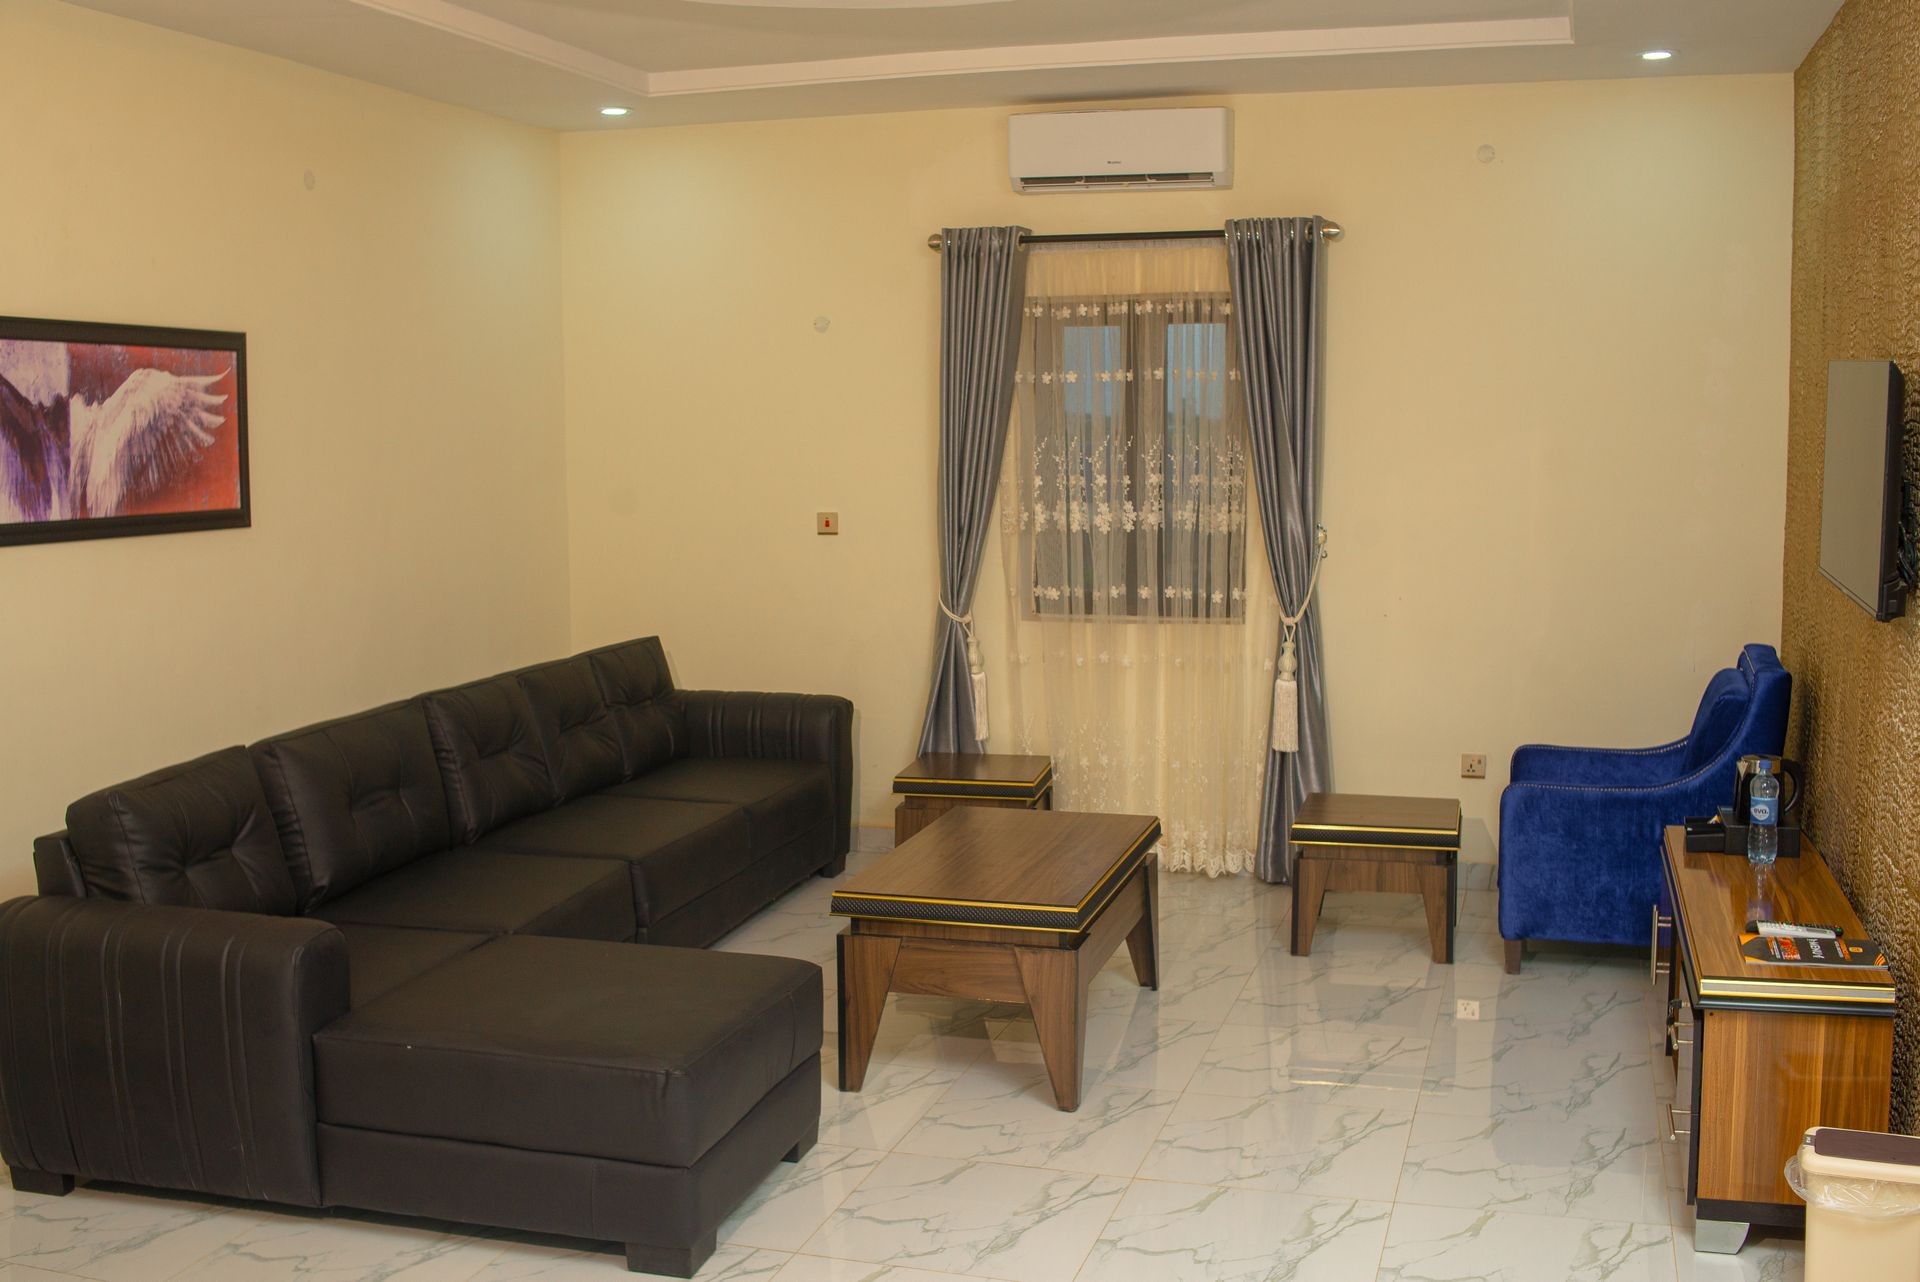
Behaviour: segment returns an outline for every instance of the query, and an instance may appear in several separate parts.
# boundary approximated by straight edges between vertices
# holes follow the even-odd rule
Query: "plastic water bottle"
[[[1775,862],[1778,851],[1778,827],[1780,786],[1778,778],[1772,774],[1772,763],[1763,757],[1756,764],[1756,775],[1750,787],[1750,807],[1747,843],[1747,853],[1751,866],[1768,866]]]

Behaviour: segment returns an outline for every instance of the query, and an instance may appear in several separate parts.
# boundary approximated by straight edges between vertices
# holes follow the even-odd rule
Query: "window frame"
[[[1025,590],[1018,592],[1022,620],[1038,622],[1245,624],[1249,599],[1247,579],[1253,534],[1250,448],[1230,294],[1224,290],[1195,293],[1139,293],[1029,299],[1021,323],[1039,327],[1023,337],[1016,378],[1028,387],[1016,400],[1037,418],[1015,430],[1016,446],[1024,434],[1036,450],[1050,437],[1063,449],[1074,428],[1076,396],[1084,399],[1077,416],[1088,417],[1094,407],[1088,393],[1104,368],[1115,376],[1096,383],[1110,398],[1098,416],[1107,443],[1119,435],[1130,472],[1122,490],[1131,504],[1133,486],[1141,486],[1139,520],[1155,512],[1157,557],[1150,587],[1139,534],[1125,540],[1124,593],[1102,597],[1096,584],[1073,590],[1060,574],[1058,606],[1041,599],[1051,584],[1044,581],[1035,525],[1027,518],[1034,508],[1030,460],[1015,470],[1012,493],[1022,500],[1019,533]],[[1208,450],[1229,460],[1227,479],[1229,510],[1240,513],[1226,540],[1228,592],[1218,608],[1209,603],[1187,612],[1169,609],[1163,567],[1180,555],[1180,531],[1164,492],[1146,494],[1149,477],[1163,488],[1176,470],[1172,434],[1179,423],[1182,451]],[[1112,519],[1111,503],[1100,518],[1087,515],[1086,504],[1115,493],[1095,494],[1096,458],[1114,453],[1110,446],[1089,451],[1077,464],[1086,471],[1086,499],[1076,506],[1069,495],[1059,496],[1046,524],[1057,522],[1061,511],[1083,524],[1072,536],[1084,540],[1085,561],[1091,561],[1097,519]],[[1178,414],[1175,388],[1189,378],[1195,346],[1210,352],[1211,377],[1197,382],[1198,413]],[[1182,330],[1217,329],[1205,342],[1176,349]],[[1076,331],[1117,331],[1117,340],[1096,339],[1081,346],[1071,337]],[[1206,558],[1211,539],[1202,536],[1186,554]],[[1104,599],[1127,601],[1126,610],[1103,609]],[[1219,388],[1217,407],[1204,404]],[[1205,314],[1189,316],[1197,302]]]

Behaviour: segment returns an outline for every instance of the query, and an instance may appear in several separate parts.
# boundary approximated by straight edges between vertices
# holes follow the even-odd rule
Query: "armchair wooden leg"
[[[1518,974],[1521,969],[1525,940],[1504,940],[1504,968],[1506,974]]]

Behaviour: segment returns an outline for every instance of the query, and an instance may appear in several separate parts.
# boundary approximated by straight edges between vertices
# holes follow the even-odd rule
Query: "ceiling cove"
[[[1573,42],[1571,18],[1558,16],[1372,26],[1182,35],[961,49],[916,50],[848,57],[648,71],[446,0],[350,0],[351,4],[572,74],[641,99],[937,77],[1217,62],[1242,63],[1289,59],[1567,45]],[[1009,0],[842,0],[831,4],[778,0],[693,0],[722,7],[881,9],[945,7],[1005,3]]]
[[[1025,108],[1278,93],[1639,78],[1791,73],[1830,21],[1841,0],[124,0],[122,0],[64,0],[74,4],[560,132],[958,108]],[[1674,51],[1666,61],[1642,59],[1655,49]]]
[[[1015,0],[686,0],[690,3],[746,8],[836,10],[912,9],[972,7],[1011,3]]]

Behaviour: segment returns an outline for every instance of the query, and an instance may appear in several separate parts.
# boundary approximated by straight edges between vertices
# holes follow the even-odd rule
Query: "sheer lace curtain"
[[[1021,751],[1052,753],[1060,808],[1159,814],[1163,821],[1162,867],[1218,875],[1251,868],[1256,846],[1277,610],[1249,489],[1248,445],[1224,245],[1210,240],[1037,247],[1030,258],[1012,427],[999,499],[1008,608],[1009,736]]]

